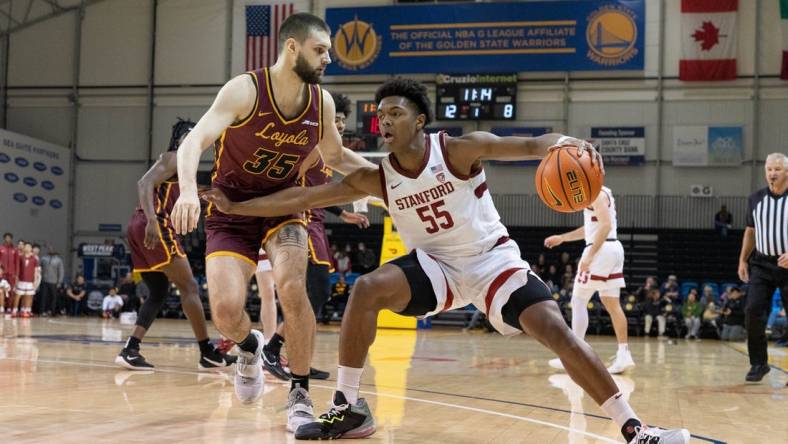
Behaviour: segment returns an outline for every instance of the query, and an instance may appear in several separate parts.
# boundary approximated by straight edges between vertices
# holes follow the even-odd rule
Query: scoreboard
[[[457,75],[438,74],[436,85],[436,120],[516,120],[517,89],[517,74],[479,74]]]

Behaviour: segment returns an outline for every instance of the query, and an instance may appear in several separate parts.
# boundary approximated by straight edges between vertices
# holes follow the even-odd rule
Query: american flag
[[[273,65],[277,59],[279,42],[278,37],[278,31],[281,24],[287,17],[294,13],[294,7],[293,2],[269,5],[247,5],[245,9],[246,21],[246,70],[253,70]]]

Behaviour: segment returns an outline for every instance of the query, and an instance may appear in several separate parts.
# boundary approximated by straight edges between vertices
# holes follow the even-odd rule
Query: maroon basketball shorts
[[[206,258],[218,256],[231,256],[243,259],[253,266],[257,266],[260,249],[275,232],[285,225],[292,223],[306,224],[303,214],[295,214],[281,217],[265,218],[224,214],[214,208],[206,217],[205,221],[206,237]]]
[[[327,265],[332,273],[333,272],[332,259],[330,252],[329,242],[325,230],[325,225],[321,222],[310,222],[307,227],[308,233],[309,252],[312,263],[319,265]]]
[[[186,255],[176,235],[172,224],[169,218],[158,218],[159,232],[159,238],[152,249],[147,249],[144,244],[147,221],[145,215],[142,211],[135,211],[128,225],[127,239],[131,252],[134,272],[146,272],[159,271],[163,267],[171,263],[175,257],[185,257]]]

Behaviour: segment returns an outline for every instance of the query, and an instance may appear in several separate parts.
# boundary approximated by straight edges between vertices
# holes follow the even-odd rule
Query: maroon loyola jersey
[[[154,188],[154,206],[155,214],[161,225],[170,226],[169,216],[174,206],[180,195],[177,175],[173,176]],[[144,213],[142,208],[138,205],[135,211]]]
[[[296,185],[299,166],[318,143],[322,135],[322,91],[318,85],[307,85],[309,95],[304,108],[299,115],[289,120],[284,117],[277,107],[273,93],[268,68],[247,73],[255,80],[258,94],[253,112],[244,120],[227,128],[216,144],[214,171],[212,177],[213,186],[223,191],[231,200],[238,201],[269,194]],[[209,205],[208,214],[212,211]]]

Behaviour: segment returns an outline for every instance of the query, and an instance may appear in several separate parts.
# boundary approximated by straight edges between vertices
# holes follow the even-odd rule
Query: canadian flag
[[[682,59],[680,60],[679,79],[686,81],[701,81],[730,80],[735,79],[737,74],[736,55],[736,40],[738,0],[681,0]]]

